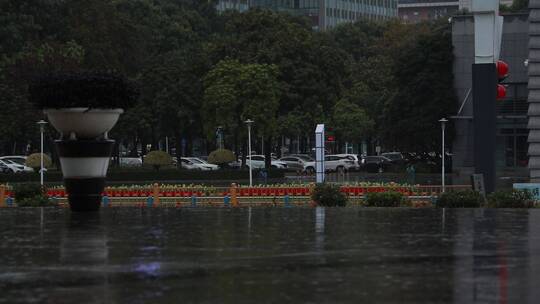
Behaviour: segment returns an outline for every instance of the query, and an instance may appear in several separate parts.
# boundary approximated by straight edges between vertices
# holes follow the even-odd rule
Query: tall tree
[[[256,135],[271,139],[277,132],[277,121],[276,116],[279,103],[279,86],[277,78],[278,70],[276,66],[263,64],[242,64],[236,60],[224,60],[217,64],[205,77],[205,89],[204,94],[203,117],[205,124],[205,130],[208,137],[212,139],[216,126],[222,126],[236,138],[235,142],[245,139],[246,133],[243,121],[250,119],[255,121],[254,130]]]
[[[451,30],[448,24],[441,22],[429,24],[434,29],[421,34],[414,40],[409,42],[399,49],[393,65],[394,81],[396,92],[386,103],[384,109],[384,124],[391,127],[384,128],[382,133],[386,146],[404,151],[430,152],[436,150],[439,144],[439,119],[448,115],[456,105],[456,97],[453,87],[453,58],[451,38]],[[451,142],[452,133],[450,130],[449,137]]]

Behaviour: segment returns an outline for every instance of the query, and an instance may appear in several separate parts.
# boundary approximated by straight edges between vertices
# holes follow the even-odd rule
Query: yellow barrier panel
[[[239,207],[239,205],[237,195],[237,186],[234,182],[233,184],[232,182],[230,190],[231,198],[231,203],[233,207]]]
[[[153,205],[154,207],[158,207],[156,206],[159,205],[159,188],[159,184],[155,183],[154,182],[153,189],[153,200],[154,198]]]

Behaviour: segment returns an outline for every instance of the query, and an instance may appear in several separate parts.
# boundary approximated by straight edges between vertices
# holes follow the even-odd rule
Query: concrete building
[[[529,27],[527,14],[505,14],[504,19],[500,59],[508,63],[510,67],[509,77],[503,83],[507,85],[507,97],[503,100],[497,101],[497,130],[496,167],[498,175],[527,176],[526,170],[528,161],[527,150],[527,111],[528,107],[527,100],[527,87],[528,79],[527,68],[524,63],[528,57]],[[453,171],[468,181],[470,174],[474,173],[473,148],[474,144],[472,119],[474,114],[471,94],[472,72],[472,65],[474,61],[474,24],[472,15],[452,16],[452,40],[454,48],[454,85],[460,103],[456,106],[456,112],[451,119],[455,125],[456,135],[453,144]]]
[[[352,22],[362,19],[373,20],[383,20],[398,17],[398,0],[298,0],[220,0],[217,5],[218,11],[223,11],[227,9],[233,9],[241,11],[256,7],[288,12],[295,15],[305,16],[312,20],[312,25],[314,29],[326,29],[331,28],[341,23]]]
[[[461,10],[471,11],[472,0],[399,0],[398,7],[398,13],[401,20],[408,23],[412,23],[444,17],[448,17]],[[512,5],[512,0],[500,0],[500,4],[508,5]]]
[[[459,9],[459,0],[410,0],[400,0],[398,4],[398,13],[401,20],[407,23],[413,23],[425,20],[437,19],[443,17],[455,14]]]

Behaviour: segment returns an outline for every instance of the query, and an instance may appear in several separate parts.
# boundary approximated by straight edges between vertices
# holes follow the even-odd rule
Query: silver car
[[[292,156],[286,156],[281,158],[278,160],[287,164],[287,168],[293,170],[298,170],[302,171],[304,168],[306,163],[312,161],[314,161],[308,157]]]
[[[331,171],[344,172],[355,168],[356,166],[354,161],[349,158],[345,156],[330,155],[326,155],[324,161],[325,171]],[[307,162],[304,167],[304,171],[310,174],[315,173],[315,162]]]

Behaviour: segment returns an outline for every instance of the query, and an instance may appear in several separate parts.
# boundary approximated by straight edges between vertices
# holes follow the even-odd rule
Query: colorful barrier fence
[[[182,187],[154,184],[154,186],[133,188],[114,187],[107,187],[102,195],[112,198],[119,197],[148,197],[179,198],[202,197],[219,197],[230,196],[232,191],[235,191],[237,197],[275,197],[288,196],[292,197],[297,196],[310,196],[312,189],[312,185],[292,186],[266,187],[248,187],[232,185],[231,187]],[[396,191],[408,196],[413,195],[438,195],[442,190],[440,186],[365,186],[343,185],[340,190],[350,196],[362,196],[368,193],[377,192]],[[48,197],[65,198],[68,196],[64,188],[52,188],[47,190]],[[0,189],[0,196],[9,197],[13,197],[13,191],[8,187],[2,186]],[[468,185],[456,185],[452,186],[446,186],[447,191],[463,190],[472,188]]]

